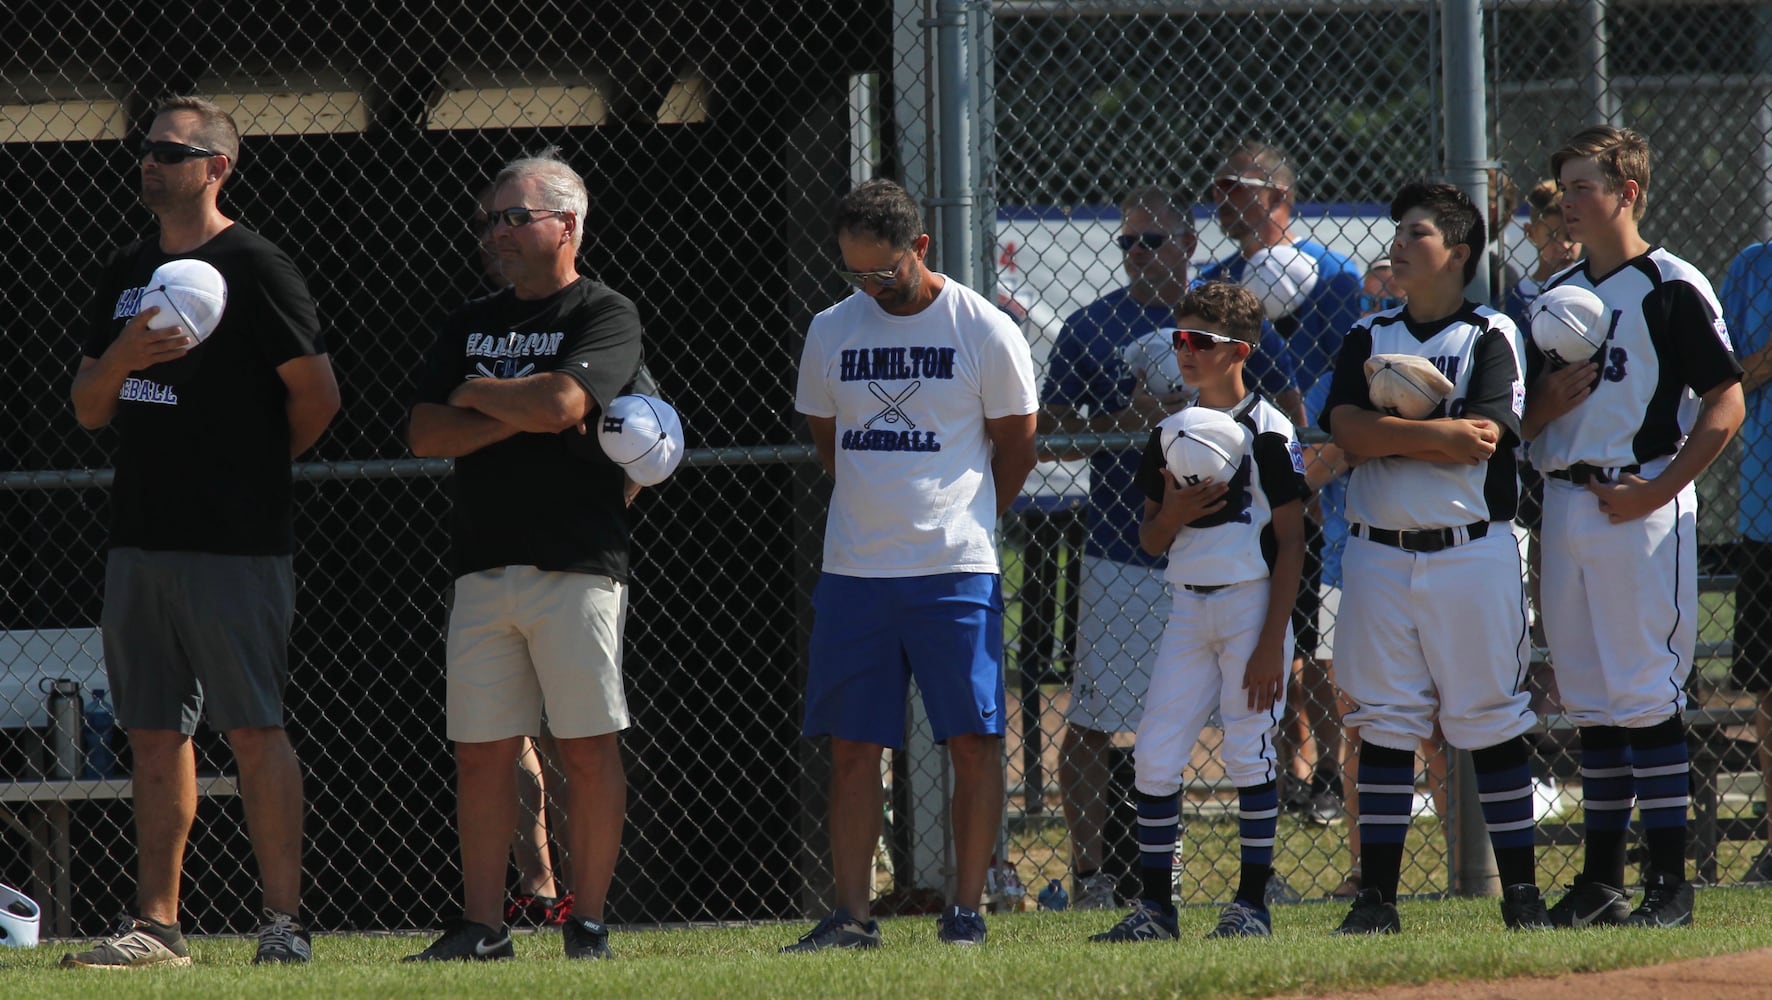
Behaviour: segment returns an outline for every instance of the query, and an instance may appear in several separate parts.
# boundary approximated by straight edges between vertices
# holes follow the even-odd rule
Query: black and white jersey
[[[1512,319],[1490,307],[1467,301],[1456,314],[1424,325],[1410,320],[1403,306],[1362,318],[1347,335],[1335,367],[1329,395],[1319,422],[1333,437],[1332,417],[1336,408],[1347,404],[1374,411],[1363,366],[1369,357],[1381,354],[1414,354],[1428,359],[1455,387],[1430,419],[1467,417],[1493,420],[1503,431],[1492,459],[1476,466],[1398,457],[1371,459],[1353,468],[1348,490],[1347,517],[1350,522],[1391,530],[1455,527],[1477,522],[1513,519],[1517,507],[1518,487],[1513,451],[1524,406],[1522,339]]]
[[[1218,586],[1264,579],[1271,575],[1277,548],[1271,522],[1273,509],[1309,496],[1302,455],[1293,425],[1280,411],[1255,392],[1225,411],[1249,431],[1249,442],[1237,472],[1232,476],[1222,508],[1183,527],[1169,549],[1165,579],[1175,585]],[[1162,420],[1149,438],[1135,482],[1147,499],[1160,504],[1164,496],[1162,430],[1180,418],[1176,413]]]
[[[1530,445],[1530,461],[1543,472],[1562,470],[1579,463],[1608,468],[1637,465],[1677,452],[1697,416],[1699,395],[1738,379],[1742,371],[1733,354],[1725,322],[1710,282],[1697,268],[1658,246],[1604,276],[1592,276],[1586,260],[1554,277],[1548,287],[1574,285],[1592,290],[1608,306],[1606,340],[1597,355],[1600,371],[1596,389],[1572,410],[1550,422]],[[1535,378],[1546,362],[1534,345],[1528,349],[1528,376]]]

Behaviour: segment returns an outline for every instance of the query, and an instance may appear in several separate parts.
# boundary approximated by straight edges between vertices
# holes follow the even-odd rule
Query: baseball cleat
[[[1177,917],[1172,913],[1164,913],[1155,903],[1142,899],[1132,901],[1130,912],[1109,930],[1089,937],[1089,942],[1110,943],[1148,941],[1171,941],[1179,939]]]
[[[1349,912],[1340,925],[1332,934],[1339,936],[1393,934],[1401,932],[1400,919],[1394,904],[1385,903],[1378,889],[1362,889],[1355,898]]]
[[[1234,900],[1222,910],[1216,928],[1205,936],[1209,939],[1248,937],[1271,937],[1271,917],[1267,909],[1259,909],[1241,900]]]
[[[877,921],[869,919],[865,924],[851,916],[846,910],[839,908],[821,921],[795,943],[781,948],[780,953],[808,953],[831,949],[857,949],[868,950],[880,948],[882,941]]]
[[[601,922],[585,916],[573,916],[563,925],[563,942],[565,958],[574,959],[601,960],[613,957],[609,945],[609,932],[607,926]]]
[[[1553,927],[1578,929],[1583,927],[1621,925],[1630,917],[1630,911],[1624,891],[1602,883],[1588,880],[1583,876],[1577,876],[1574,883],[1557,904],[1549,909],[1548,914]]]
[[[1694,909],[1694,890],[1690,882],[1668,873],[1654,872],[1645,879],[1643,901],[1629,916],[1625,922],[1628,927],[1670,927],[1689,926],[1693,923]]]
[[[947,907],[937,920],[937,941],[948,944],[971,946],[985,943],[987,930],[983,917],[974,910],[954,904]]]
[[[1551,919],[1541,895],[1536,886],[1529,884],[1518,884],[1503,888],[1501,908],[1505,926],[1511,930],[1543,930],[1552,928]]]

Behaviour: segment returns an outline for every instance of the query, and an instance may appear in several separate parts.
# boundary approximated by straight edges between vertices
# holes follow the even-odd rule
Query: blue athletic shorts
[[[960,573],[904,578],[864,578],[822,573],[813,594],[814,624],[811,638],[804,735],[828,735],[895,748],[903,746],[909,680],[915,676],[937,742],[970,733],[1002,736],[1004,729],[1003,607],[998,574]]]

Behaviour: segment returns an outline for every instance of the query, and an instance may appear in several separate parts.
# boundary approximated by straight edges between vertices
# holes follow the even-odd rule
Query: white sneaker
[[[1116,893],[1119,881],[1114,875],[1099,872],[1094,875],[1076,880],[1074,884],[1074,895],[1071,908],[1077,910],[1111,910],[1121,908]]]

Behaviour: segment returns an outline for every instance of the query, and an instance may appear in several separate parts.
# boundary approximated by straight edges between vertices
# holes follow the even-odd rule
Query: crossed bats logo
[[[883,420],[890,425],[902,421],[908,429],[914,430],[917,426],[904,409],[904,404],[921,386],[921,380],[912,380],[899,394],[894,395],[879,383],[874,381],[868,382],[868,390],[878,400],[886,406],[863,424],[864,429],[871,429],[876,422]]]

